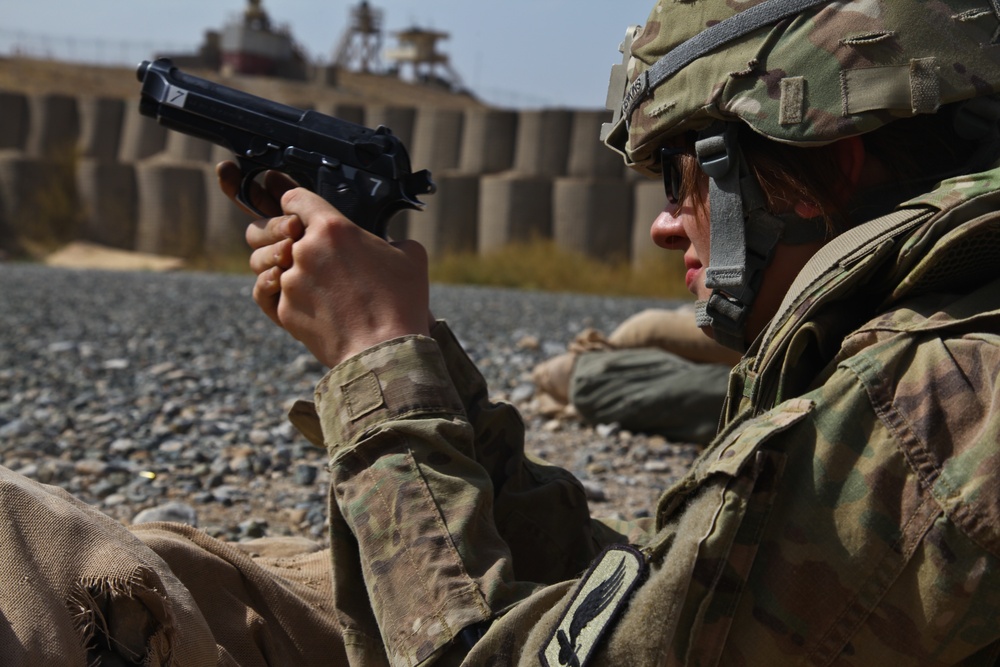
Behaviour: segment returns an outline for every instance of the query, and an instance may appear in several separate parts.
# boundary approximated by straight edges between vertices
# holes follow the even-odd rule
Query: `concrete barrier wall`
[[[171,132],[167,134],[164,149],[161,154],[177,161],[192,161],[202,163],[209,163],[212,159],[214,144],[202,139],[178,132]]]
[[[76,97],[60,94],[40,94],[29,97],[29,122],[26,152],[33,157],[54,157],[72,154],[79,139],[80,131],[79,105]]]
[[[414,107],[377,105],[365,108],[365,124],[373,129],[379,126],[385,126],[409,148],[413,148],[413,134],[417,112]]]
[[[426,208],[420,212],[409,212],[407,218],[407,237],[419,242],[426,248],[430,259],[437,259],[451,253],[473,253],[477,251],[478,236],[477,221],[480,191],[480,176],[453,172],[444,172],[437,180],[437,193],[432,197],[428,197]]]
[[[514,170],[524,174],[552,177],[562,176],[566,173],[572,124],[572,112],[564,109],[544,109],[520,112],[515,150]]]
[[[77,184],[82,212],[81,239],[116,248],[130,250],[136,248],[136,229],[139,208],[135,165],[111,162],[95,158],[83,158],[77,168]]]
[[[423,243],[433,258],[455,251],[490,252],[510,243],[552,238],[557,245],[599,257],[621,256],[638,264],[654,250],[648,240],[648,224],[662,205],[662,187],[635,177],[598,139],[601,124],[608,119],[608,111],[551,109],[517,111],[498,109],[451,110],[328,102],[317,110],[357,124],[388,127],[408,148],[413,170],[430,169],[440,191],[425,197],[426,211],[398,214],[388,228],[392,238],[413,238]],[[185,257],[244,257],[246,252],[243,234],[249,217],[218,193],[212,165],[232,154],[205,141],[168,130],[137,112],[135,101],[88,96],[30,95],[0,91],[0,149],[22,155],[5,159],[7,189],[0,193],[0,237],[27,231],[12,212],[30,209],[21,187],[40,187],[45,179],[34,160],[59,160],[77,170],[70,197],[79,197],[80,212],[74,224],[81,238],[118,247]]]
[[[334,103],[335,104],[321,105],[317,110],[325,114],[359,125],[366,125],[364,106],[356,104]]]
[[[603,145],[599,140],[601,124],[610,121],[611,116],[610,112],[598,111],[578,111],[573,113],[567,167],[567,175],[581,177],[624,178],[626,169],[621,157]]]
[[[125,163],[133,163],[156,154],[164,150],[167,140],[168,130],[149,117],[141,115],[133,108],[123,117],[123,122],[119,160]]]
[[[517,133],[518,116],[514,111],[484,109],[466,112],[461,143],[461,153],[459,161],[459,171],[468,174],[492,174],[510,169],[513,165],[515,144]]]
[[[0,218],[6,230],[30,241],[38,240],[44,231],[33,220],[40,215],[39,206],[40,195],[27,194],[33,192],[44,193],[48,187],[46,164],[43,160],[29,157],[19,150],[2,150],[0,154]]]
[[[172,162],[153,158],[136,164],[137,185],[140,205],[135,249],[141,252],[191,259],[203,257],[207,209],[204,165],[187,162]]]
[[[553,195],[553,237],[557,246],[592,257],[620,260],[627,260],[630,254],[631,230],[629,226],[620,224],[609,224],[609,221],[618,221],[623,214],[631,220],[632,194],[630,184],[621,179],[585,177],[566,177],[554,180]]]
[[[412,142],[408,146],[412,167],[416,169],[429,169],[433,174],[458,167],[459,161],[464,115],[460,110],[422,108],[417,111]]]
[[[25,147],[29,122],[29,105],[27,96],[21,93],[0,91],[0,139],[0,150],[7,149],[16,149],[23,150]]]
[[[67,242],[79,237],[80,225],[80,208],[73,176],[67,161],[52,158],[31,156],[22,151],[9,149],[0,151],[0,230],[26,242],[46,246]],[[12,240],[7,240],[0,247],[10,248],[19,244]]]
[[[126,108],[125,100],[102,97],[90,97],[80,99],[79,106],[81,130],[78,151],[80,157],[96,159],[105,162],[116,162],[120,150],[123,124]]]
[[[652,242],[650,235],[650,229],[653,221],[663,209],[665,204],[665,194],[661,180],[644,180],[633,183],[632,191],[633,195],[631,237],[631,257],[632,265],[637,268],[647,263],[661,261],[666,255],[674,253],[666,253]]]
[[[246,228],[255,218],[231,201],[218,187],[215,171],[213,165],[205,165],[203,171],[206,209],[204,234],[203,255],[207,260],[221,263],[244,262],[249,259],[250,249],[245,240]]]
[[[480,195],[478,215],[478,249],[481,254],[491,252],[513,243],[522,243],[540,239],[550,239],[552,235],[552,192],[553,180],[544,176],[523,174],[515,172],[506,172],[502,174],[483,176],[480,182]]]

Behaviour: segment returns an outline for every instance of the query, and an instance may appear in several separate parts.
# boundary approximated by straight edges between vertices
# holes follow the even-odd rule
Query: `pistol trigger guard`
[[[252,203],[251,196],[251,190],[254,184],[255,178],[264,170],[259,168],[253,169],[247,169],[245,165],[241,164],[241,169],[243,176],[236,198],[239,203],[259,217],[264,218],[272,217],[263,212]]]

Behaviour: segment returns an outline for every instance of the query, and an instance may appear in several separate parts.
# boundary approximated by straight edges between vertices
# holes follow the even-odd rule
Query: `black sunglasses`
[[[665,193],[668,201],[672,204],[678,204],[681,198],[682,180],[680,165],[677,157],[685,152],[681,149],[665,147],[660,149],[660,159],[661,169]]]

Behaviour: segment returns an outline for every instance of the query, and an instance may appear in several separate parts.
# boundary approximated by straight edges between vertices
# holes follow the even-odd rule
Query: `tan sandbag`
[[[647,309],[632,316],[620,324],[607,338],[613,347],[621,349],[648,347],[657,347],[697,363],[716,363],[733,366],[740,360],[740,354],[715,342],[695,325],[695,318],[693,309],[685,307],[677,309]]]

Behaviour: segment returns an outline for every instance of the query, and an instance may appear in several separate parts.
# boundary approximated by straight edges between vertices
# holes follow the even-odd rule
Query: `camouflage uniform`
[[[412,337],[388,342],[345,362],[322,381],[316,393],[317,416],[302,408],[296,421],[330,449],[334,593],[350,656],[358,663],[568,664],[647,665],[655,664],[986,665],[1000,660],[1000,497],[997,492],[1000,338],[1000,169],[946,180],[892,213],[853,227],[823,247],[801,273],[770,326],[732,372],[721,432],[686,476],[660,499],[652,524],[606,526],[589,518],[581,487],[565,473],[530,461],[523,453],[522,424],[509,407],[489,403],[483,381],[442,324],[428,338]],[[727,126],[743,123],[769,139],[802,146],[819,145],[869,132],[897,118],[938,112],[939,106],[973,100],[964,110],[984,132],[982,146],[996,148],[996,105],[975,99],[1000,91],[999,9],[952,0],[823,2],[659,1],[643,30],[630,31],[612,81],[623,101],[603,136],[636,170],[659,173],[663,143],[685,131],[699,132],[696,155],[710,181],[712,262],[716,262],[716,236],[747,231],[736,251],[783,223],[762,209]],[[755,286],[747,266],[708,266],[706,285],[724,302]],[[601,549],[615,542],[632,542],[639,550]],[[736,326],[723,330],[742,346]]]
[[[606,543],[627,540],[638,544],[651,570],[597,646],[593,664],[874,664],[882,658],[894,665],[992,664],[1000,655],[1000,519],[998,430],[1000,341],[1000,170],[950,181],[885,219],[861,226],[823,252],[806,288],[791,297],[769,333],[734,371],[725,428],[684,479],[662,497],[653,526],[620,527],[618,533],[589,519],[583,492],[569,475],[524,457],[522,423],[510,406],[488,402],[483,381],[443,324],[428,338],[408,336],[368,350],[331,371],[315,391],[319,421],[306,405],[293,418],[313,439],[322,436],[331,454],[331,515],[335,597],[347,647],[356,664],[414,665],[437,659],[474,664],[537,664],[539,649],[556,646],[556,628],[586,565]]]
[[[526,457],[521,419],[509,405],[490,403],[484,382],[443,323],[428,337],[410,336],[385,342],[343,362],[318,384],[314,406],[299,404],[292,413],[297,426],[330,451],[331,587],[337,631],[313,633],[317,644],[339,634],[348,660],[357,665],[489,664],[724,665],[993,665],[1000,657],[1000,496],[997,492],[1000,397],[1000,169],[949,180],[888,216],[854,227],[824,247],[805,268],[765,334],[732,373],[722,431],[683,479],[660,498],[653,521],[613,526],[591,520],[582,488],[569,474]],[[936,111],[939,106],[996,93],[1000,6],[944,0],[825,2],[751,34],[735,32],[730,44],[683,67],[651,97],[638,84],[665,52],[713,29],[747,7],[774,3],[661,0],[627,54],[622,80],[629,106],[604,136],[638,169],[655,174],[657,149],[678,133],[736,120],[777,141],[815,145],[866,133],[895,118]]]
[[[652,521],[611,526],[591,519],[581,485],[567,473],[525,456],[522,421],[510,406],[489,402],[484,381],[443,323],[429,337],[411,336],[384,342],[340,364],[319,383],[313,405],[297,404],[291,418],[330,454],[331,583],[315,580],[312,560],[265,567],[193,530],[161,524],[132,534],[64,496],[13,476],[13,490],[28,500],[4,495],[0,560],[9,570],[0,607],[35,643],[12,631],[0,633],[0,645],[28,652],[86,627],[106,622],[103,599],[141,589],[158,624],[190,619],[192,632],[138,628],[137,653],[150,635],[166,661],[266,664],[327,660],[362,665],[471,664],[647,664],[991,665],[1000,660],[1000,425],[1000,213],[1000,169],[947,181],[891,214],[849,230],[822,248],[803,270],[768,330],[733,371],[721,433],[685,477],[661,498]],[[939,105],[997,93],[1000,5],[949,0],[857,0],[825,3],[747,37],[677,73],[676,84],[643,98],[605,134],[635,167],[655,173],[653,153],[672,134],[735,118],[773,139],[793,143],[828,142],[869,131],[896,117],[934,112]],[[708,31],[754,2],[661,1],[627,56],[626,90],[665,50]],[[144,564],[117,568],[118,579],[91,596],[92,577],[69,576],[48,587],[50,569],[27,570],[32,561],[98,552],[97,568],[130,545]],[[76,508],[71,531],[50,530],[44,510]],[[198,565],[184,570],[186,549],[216,556],[218,571]],[[272,622],[268,609],[291,603],[299,611]],[[224,596],[247,579],[256,582],[243,595]],[[217,636],[212,622],[233,627],[232,637]]]

